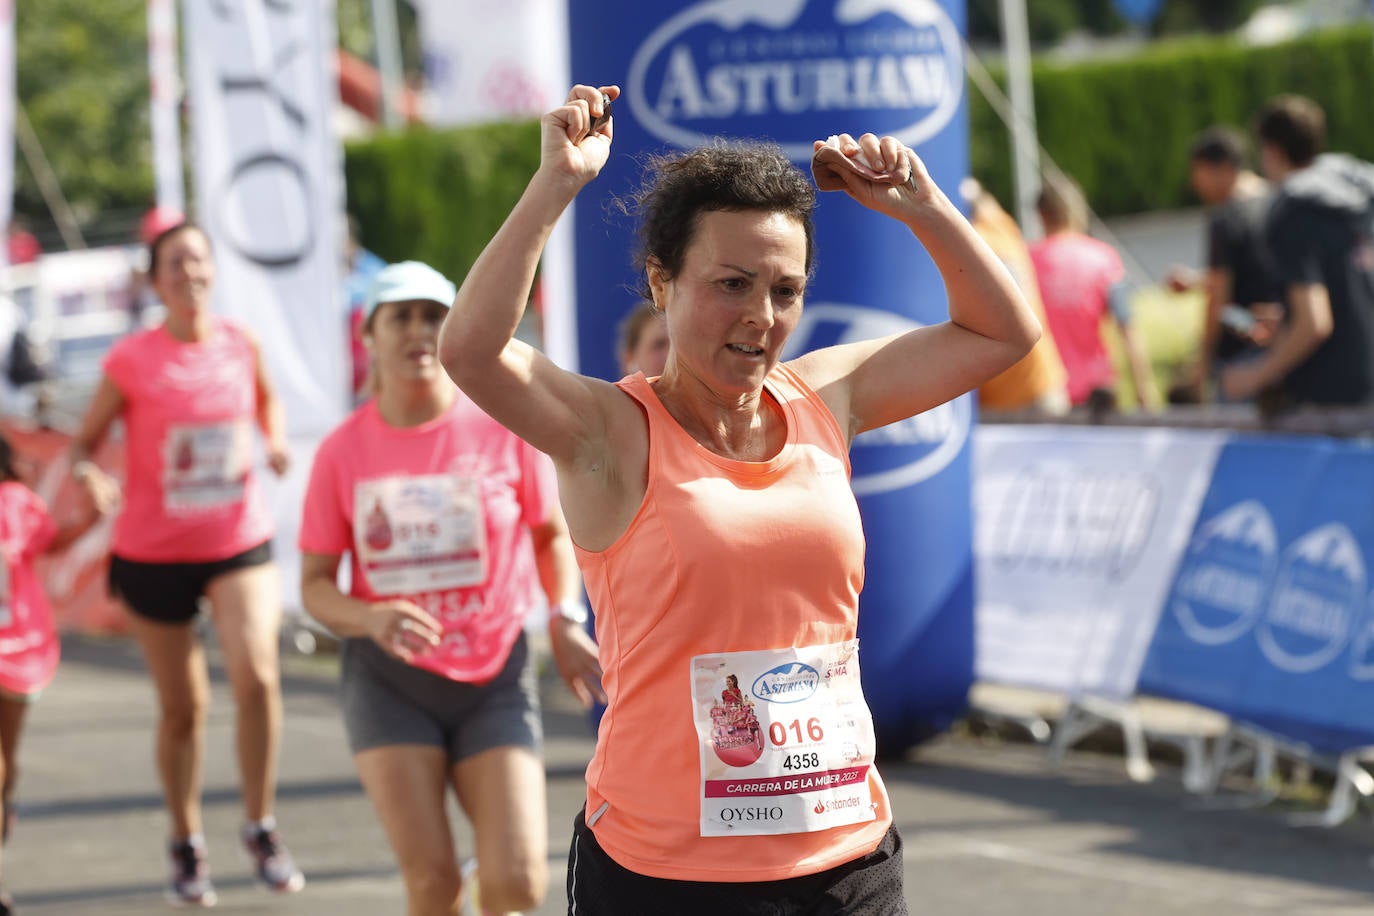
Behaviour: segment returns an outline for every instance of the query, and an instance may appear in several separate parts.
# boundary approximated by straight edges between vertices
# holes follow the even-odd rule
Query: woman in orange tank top
[[[612,384],[564,371],[514,337],[544,244],[560,215],[607,162],[614,128],[607,111],[620,89],[580,85],[542,121],[542,163],[523,196],[467,277],[440,334],[440,357],[453,379],[488,413],[553,458],[560,478],[560,495],[595,612],[608,705],[587,777],[587,805],[575,824],[569,863],[570,914],[825,912],[904,914],[900,843],[874,759],[872,722],[860,688],[856,626],[865,550],[857,506],[848,484],[848,447],[856,434],[930,409],[975,387],[1021,358],[1039,337],[1039,325],[1006,272],[928,175],[916,154],[892,137],[842,135],[816,143],[816,182],[909,227],[946,277],[951,320],[891,337],[822,349],[783,364],[780,355],[801,314],[813,262],[815,188],[776,146],[722,143],[655,161],[635,202],[642,225],[645,296],[665,318],[670,344],[661,376],[636,373]]]

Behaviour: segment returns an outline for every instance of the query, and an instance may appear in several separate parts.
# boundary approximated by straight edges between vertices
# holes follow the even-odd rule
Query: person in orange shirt
[[[1012,413],[1026,411],[1055,415],[1067,414],[1070,406],[1066,384],[1067,375],[1051,334],[1045,330],[1039,341],[1023,359],[978,387],[979,409],[985,413]],[[968,178],[959,188],[970,209],[969,220],[975,230],[1004,264],[1044,328],[1045,317],[1038,290],[1035,272],[1026,243],[1018,225],[993,196],[974,179]]]
[[[848,450],[855,434],[915,415],[962,394],[1021,359],[1039,338],[1039,324],[1007,272],[930,177],[916,153],[893,137],[841,135],[815,143],[817,180],[910,230],[945,276],[951,320],[888,337],[824,348],[784,363],[780,355],[801,317],[814,261],[814,186],[774,144],[723,142],[655,160],[637,198],[646,296],[664,316],[671,345],[661,377],[634,373],[614,384],[568,372],[514,337],[548,233],[582,188],[599,174],[610,154],[613,120],[599,120],[620,89],[580,85],[542,121],[542,162],[522,197],[466,278],[440,333],[440,360],[458,385],[490,415],[554,459],[560,496],[596,618],[607,708],[587,776],[587,805],[576,821],[569,858],[570,913],[591,914],[794,912],[905,914],[900,841],[876,766],[873,725],[860,685],[856,629],[864,559],[863,530],[849,478]],[[721,683],[732,673],[752,697],[758,740],[718,724]]]

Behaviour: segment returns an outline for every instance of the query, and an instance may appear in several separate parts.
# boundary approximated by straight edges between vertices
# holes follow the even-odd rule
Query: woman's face
[[[437,343],[439,330],[449,307],[430,300],[410,300],[380,304],[372,316],[364,339],[372,355],[375,373],[381,379],[382,391],[388,384],[405,384],[423,381],[432,382],[445,375],[437,357]]]
[[[657,306],[664,311],[672,344],[672,365],[680,372],[697,378],[718,395],[729,396],[760,391],[766,374],[778,361],[788,338],[800,319],[806,276],[806,240],[802,223],[789,215],[756,211],[734,212],[715,211],[702,214],[678,275],[669,281],[651,266],[647,275]]]
[[[193,313],[208,310],[215,274],[215,267],[209,243],[204,234],[197,229],[189,228],[178,232],[162,241],[157,250],[156,271],[151,279],[152,286],[169,312]]]
[[[667,324],[658,318],[646,322],[640,332],[633,349],[626,354],[623,368],[626,374],[641,370],[645,376],[650,378],[662,375],[669,349],[669,338]]]

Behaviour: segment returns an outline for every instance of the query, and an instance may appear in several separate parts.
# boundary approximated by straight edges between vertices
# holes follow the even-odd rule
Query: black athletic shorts
[[[211,580],[226,573],[272,562],[272,541],[268,541],[223,560],[200,562],[149,563],[129,560],[115,555],[111,556],[108,577],[109,591],[112,597],[120,599],[139,617],[157,622],[173,624],[187,623],[197,615],[199,601]]]
[[[620,866],[601,848],[580,811],[575,820],[567,877],[568,916],[790,916],[909,916],[903,890],[902,842],[894,826],[889,829],[877,848],[868,855],[816,874],[768,882],[699,882],[647,877]]]

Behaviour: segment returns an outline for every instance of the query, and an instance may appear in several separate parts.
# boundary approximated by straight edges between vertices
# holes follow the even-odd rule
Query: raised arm
[[[915,153],[894,139],[865,134],[857,141],[845,134],[840,139],[841,150],[852,157],[861,150],[875,172],[909,171],[911,179],[901,186],[869,181],[857,173],[841,171],[846,193],[862,205],[903,222],[927,250],[945,282],[951,320],[895,336],[822,349],[796,360],[794,366],[820,393],[853,434],[913,416],[969,391],[1022,358],[1040,337],[1040,323],[1021,295],[1011,275],[934,182]]]
[[[563,106],[543,116],[541,131],[541,164],[518,203],[467,275],[440,332],[439,355],[446,370],[463,391],[499,422],[562,464],[574,464],[602,428],[600,400],[609,396],[607,384],[564,371],[535,349],[513,338],[529,296],[540,256],[554,226],[582,187],[597,175],[608,159],[612,135],[611,121],[593,127],[594,120],[604,113],[603,95],[615,99],[619,88],[577,85]]]

